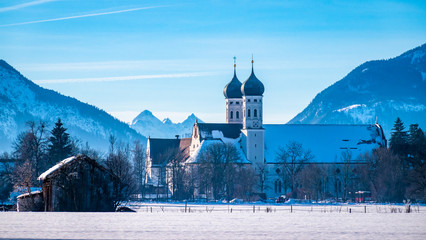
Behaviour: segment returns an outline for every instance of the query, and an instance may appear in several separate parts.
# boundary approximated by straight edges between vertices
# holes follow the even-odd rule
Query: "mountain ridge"
[[[190,114],[185,120],[180,123],[174,123],[168,118],[163,119],[162,121],[153,115],[151,111],[145,110],[132,120],[130,127],[134,129],[139,133],[143,135],[148,137],[159,138],[175,138],[176,134],[183,138],[186,137],[190,137],[192,130],[193,125],[197,119],[198,122],[204,122],[197,117],[196,117],[194,113]]]
[[[408,124],[415,123],[419,123],[421,127],[426,125],[426,43],[420,46],[407,51],[396,57],[384,60],[375,60],[364,62],[347,74],[345,77],[318,93],[307,107],[287,123],[358,124],[374,123],[377,117],[379,122],[383,127],[388,136],[393,125],[393,121],[398,117]]]
[[[132,129],[125,123],[108,114],[103,110],[68,96],[63,95],[53,90],[43,88],[31,81],[2,59],[0,65],[0,150],[7,151],[11,150],[13,141],[15,140],[18,134],[26,129],[25,124],[28,121],[44,121],[49,124],[48,128],[52,127],[59,117],[61,118],[64,124],[68,129],[70,134],[75,137],[89,143],[89,145],[100,150],[106,151],[108,148],[108,139],[110,134],[116,136],[118,140],[124,141],[128,140],[132,141],[137,139],[144,142],[145,138]]]

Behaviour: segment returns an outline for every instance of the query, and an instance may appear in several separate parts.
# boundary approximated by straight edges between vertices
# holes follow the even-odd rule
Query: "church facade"
[[[162,186],[160,182],[168,186],[167,180],[159,181],[158,177],[165,179],[167,174],[161,174],[160,164],[154,165],[159,160],[154,157],[170,148],[165,145],[152,146],[153,142],[170,142],[179,147],[180,151],[185,152],[185,159],[184,164],[189,166],[197,164],[200,154],[207,149],[209,145],[216,143],[228,143],[234,145],[238,152],[240,163],[249,165],[262,179],[262,186],[258,186],[257,192],[265,194],[269,198],[275,198],[285,193],[287,184],[283,182],[283,168],[282,163],[277,154],[292,142],[300,143],[304,149],[309,150],[313,157],[309,163],[331,166],[328,170],[339,172],[339,166],[343,162],[342,155],[350,156],[349,162],[356,164],[360,162],[360,156],[379,147],[386,146],[387,142],[380,124],[347,125],[299,124],[263,124],[263,95],[265,91],[264,84],[255,76],[252,59],[252,71],[247,80],[241,83],[237,77],[235,63],[233,79],[224,87],[226,119],[225,123],[194,123],[191,138],[169,140],[148,139],[147,150],[147,184]],[[332,184],[324,183],[324,188],[331,188],[327,191],[339,193],[340,188],[338,175]]]

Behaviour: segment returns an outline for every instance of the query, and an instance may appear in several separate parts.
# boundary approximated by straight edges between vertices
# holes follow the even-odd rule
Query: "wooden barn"
[[[94,160],[84,155],[78,155],[66,159],[60,162],[39,176],[38,180],[42,181],[42,189],[44,205],[44,211],[77,211],[81,212],[88,211],[95,212],[114,211],[115,207],[114,203],[117,178]]]

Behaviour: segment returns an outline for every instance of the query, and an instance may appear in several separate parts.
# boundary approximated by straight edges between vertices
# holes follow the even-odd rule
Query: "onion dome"
[[[253,59],[252,62],[252,70],[251,74],[246,81],[242,84],[241,89],[241,93],[246,96],[261,96],[264,92],[264,86],[260,80],[255,76],[253,68]]]
[[[242,98],[241,88],[242,84],[238,79],[236,75],[236,65],[234,62],[234,75],[232,79],[225,87],[223,92],[225,97],[228,98]],[[235,58],[234,59],[235,61]]]

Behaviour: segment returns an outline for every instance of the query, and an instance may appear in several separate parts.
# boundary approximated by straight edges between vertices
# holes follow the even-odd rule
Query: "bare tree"
[[[238,168],[237,177],[238,181],[236,184],[236,189],[235,193],[236,197],[244,199],[247,201],[251,201],[251,197],[254,192],[254,186],[256,186],[257,181],[258,181],[255,170],[252,168],[248,166],[241,166]]]
[[[326,181],[326,173],[323,167],[313,163],[312,164],[308,164],[302,169],[298,175],[298,181],[300,184],[303,192],[308,199],[318,200],[324,198],[325,193],[324,192],[324,185]]]
[[[285,148],[282,146],[277,154],[277,159],[282,166],[285,172],[288,176],[290,181],[290,189],[292,193],[297,195],[294,190],[296,189],[297,185],[297,176],[303,168],[304,164],[312,160],[313,156],[310,151],[304,149],[301,143],[295,142],[294,141],[287,144]]]
[[[135,192],[135,183],[132,166],[130,162],[130,150],[128,144],[124,147],[116,146],[116,142],[115,137],[111,136],[110,139],[110,150],[115,152],[110,152],[105,162],[106,168],[119,179],[119,182],[116,191],[116,198],[115,205],[116,207],[124,201],[129,200],[130,196]]]
[[[204,151],[200,153],[199,158],[199,171],[201,175],[200,177],[206,179],[206,187],[212,189],[214,199],[219,199],[224,196],[229,200],[233,197],[234,189],[235,185],[237,168],[236,166],[240,161],[237,149],[234,145],[227,143],[216,143],[208,146]]]
[[[186,198],[186,182],[185,175],[186,175],[184,166],[183,161],[185,157],[183,151],[177,147],[175,148],[170,148],[161,154],[159,158],[163,164],[165,170],[161,178],[165,178],[165,182],[171,193],[173,198],[179,200]]]
[[[136,186],[138,190],[138,191],[142,196],[142,198],[144,198],[145,188],[145,178],[146,174],[145,167],[145,150],[143,146],[139,140],[134,141],[134,147],[132,151],[133,155],[133,166],[136,182]]]
[[[342,169],[343,195],[342,197],[345,202],[347,201],[349,191],[353,189],[351,189],[353,177],[353,164],[351,163],[352,157],[352,153],[348,150],[343,152],[342,152],[341,156],[340,156],[342,164]]]
[[[370,186],[372,197],[381,202],[401,202],[404,198],[404,167],[399,157],[389,149],[383,148],[379,148],[370,153],[366,153],[362,158],[367,164],[361,169],[364,179]]]
[[[39,125],[32,121],[26,123],[29,129],[29,130],[20,134],[15,142],[14,151],[15,158],[18,160],[15,166],[17,168],[15,172],[17,174],[25,174],[25,176],[21,175],[15,176],[16,184],[21,186],[26,185],[23,187],[30,187],[38,184],[36,177],[40,175],[40,174],[47,169],[47,140],[46,136],[47,132],[45,123],[40,121]],[[31,181],[23,181],[20,179],[27,179],[27,175],[32,177]],[[30,170],[31,174],[28,174]]]
[[[9,196],[13,189],[12,177],[13,167],[13,162],[14,162],[7,153],[3,153],[5,154],[0,155],[0,202],[4,203],[3,202],[8,199]]]

